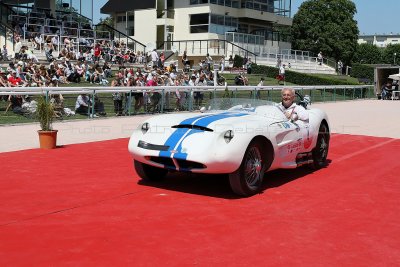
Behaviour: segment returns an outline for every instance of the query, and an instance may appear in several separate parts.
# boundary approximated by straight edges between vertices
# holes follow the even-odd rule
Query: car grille
[[[138,147],[150,150],[165,151],[167,151],[169,148],[169,146],[161,145],[157,145],[148,143],[141,140],[138,143]]]
[[[160,157],[152,156],[147,158],[149,159],[147,160],[153,161],[152,162],[164,165],[166,168],[176,170],[178,169],[182,171],[190,171],[194,169],[205,169],[206,167],[205,165],[197,162],[184,160],[180,159],[175,159],[175,164],[173,159],[168,157]]]

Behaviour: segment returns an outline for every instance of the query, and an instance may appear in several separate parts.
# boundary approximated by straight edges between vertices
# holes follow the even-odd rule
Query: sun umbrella
[[[387,78],[394,80],[400,80],[400,72],[399,74],[395,74],[389,75],[389,77]]]

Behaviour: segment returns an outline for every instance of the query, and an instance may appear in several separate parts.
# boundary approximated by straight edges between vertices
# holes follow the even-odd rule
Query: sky
[[[358,24],[360,35],[371,34],[400,34],[400,0],[352,0],[356,4],[357,12],[355,18]],[[93,15],[95,24],[99,22],[100,17],[106,17],[108,16],[100,13],[100,9],[108,0],[93,0],[94,6],[94,10]],[[296,13],[299,7],[306,0],[292,0],[292,16]],[[89,11],[90,9],[90,0],[81,0],[86,3],[85,5],[89,4]],[[86,6],[82,6],[82,14],[87,8]],[[73,0],[75,6],[75,2],[79,2],[79,0]],[[91,13],[85,16],[91,17]]]

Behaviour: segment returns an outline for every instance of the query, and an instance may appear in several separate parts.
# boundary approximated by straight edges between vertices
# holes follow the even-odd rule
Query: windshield
[[[209,104],[206,108],[207,110],[212,111],[220,110],[239,111],[244,111],[242,110],[250,111],[254,111],[256,107],[263,106],[274,106],[277,104],[271,101],[255,99],[235,98],[237,99],[231,98],[214,98],[216,99],[211,99]]]

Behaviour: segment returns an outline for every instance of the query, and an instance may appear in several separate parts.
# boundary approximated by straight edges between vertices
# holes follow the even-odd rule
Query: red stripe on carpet
[[[238,198],[230,191],[228,181],[223,176],[170,175],[165,182],[156,184],[143,184],[134,175],[130,156],[127,151],[128,140],[124,139],[67,146],[54,150],[30,150],[0,154],[1,169],[0,188],[0,266],[177,266],[188,265],[211,266],[223,264],[233,266],[398,266],[400,262],[400,205],[399,201],[400,181],[398,173],[400,166],[400,140],[350,135],[333,135],[331,140],[330,165],[326,168],[313,172],[305,168],[294,170],[281,170],[267,173],[263,193],[249,198]]]

